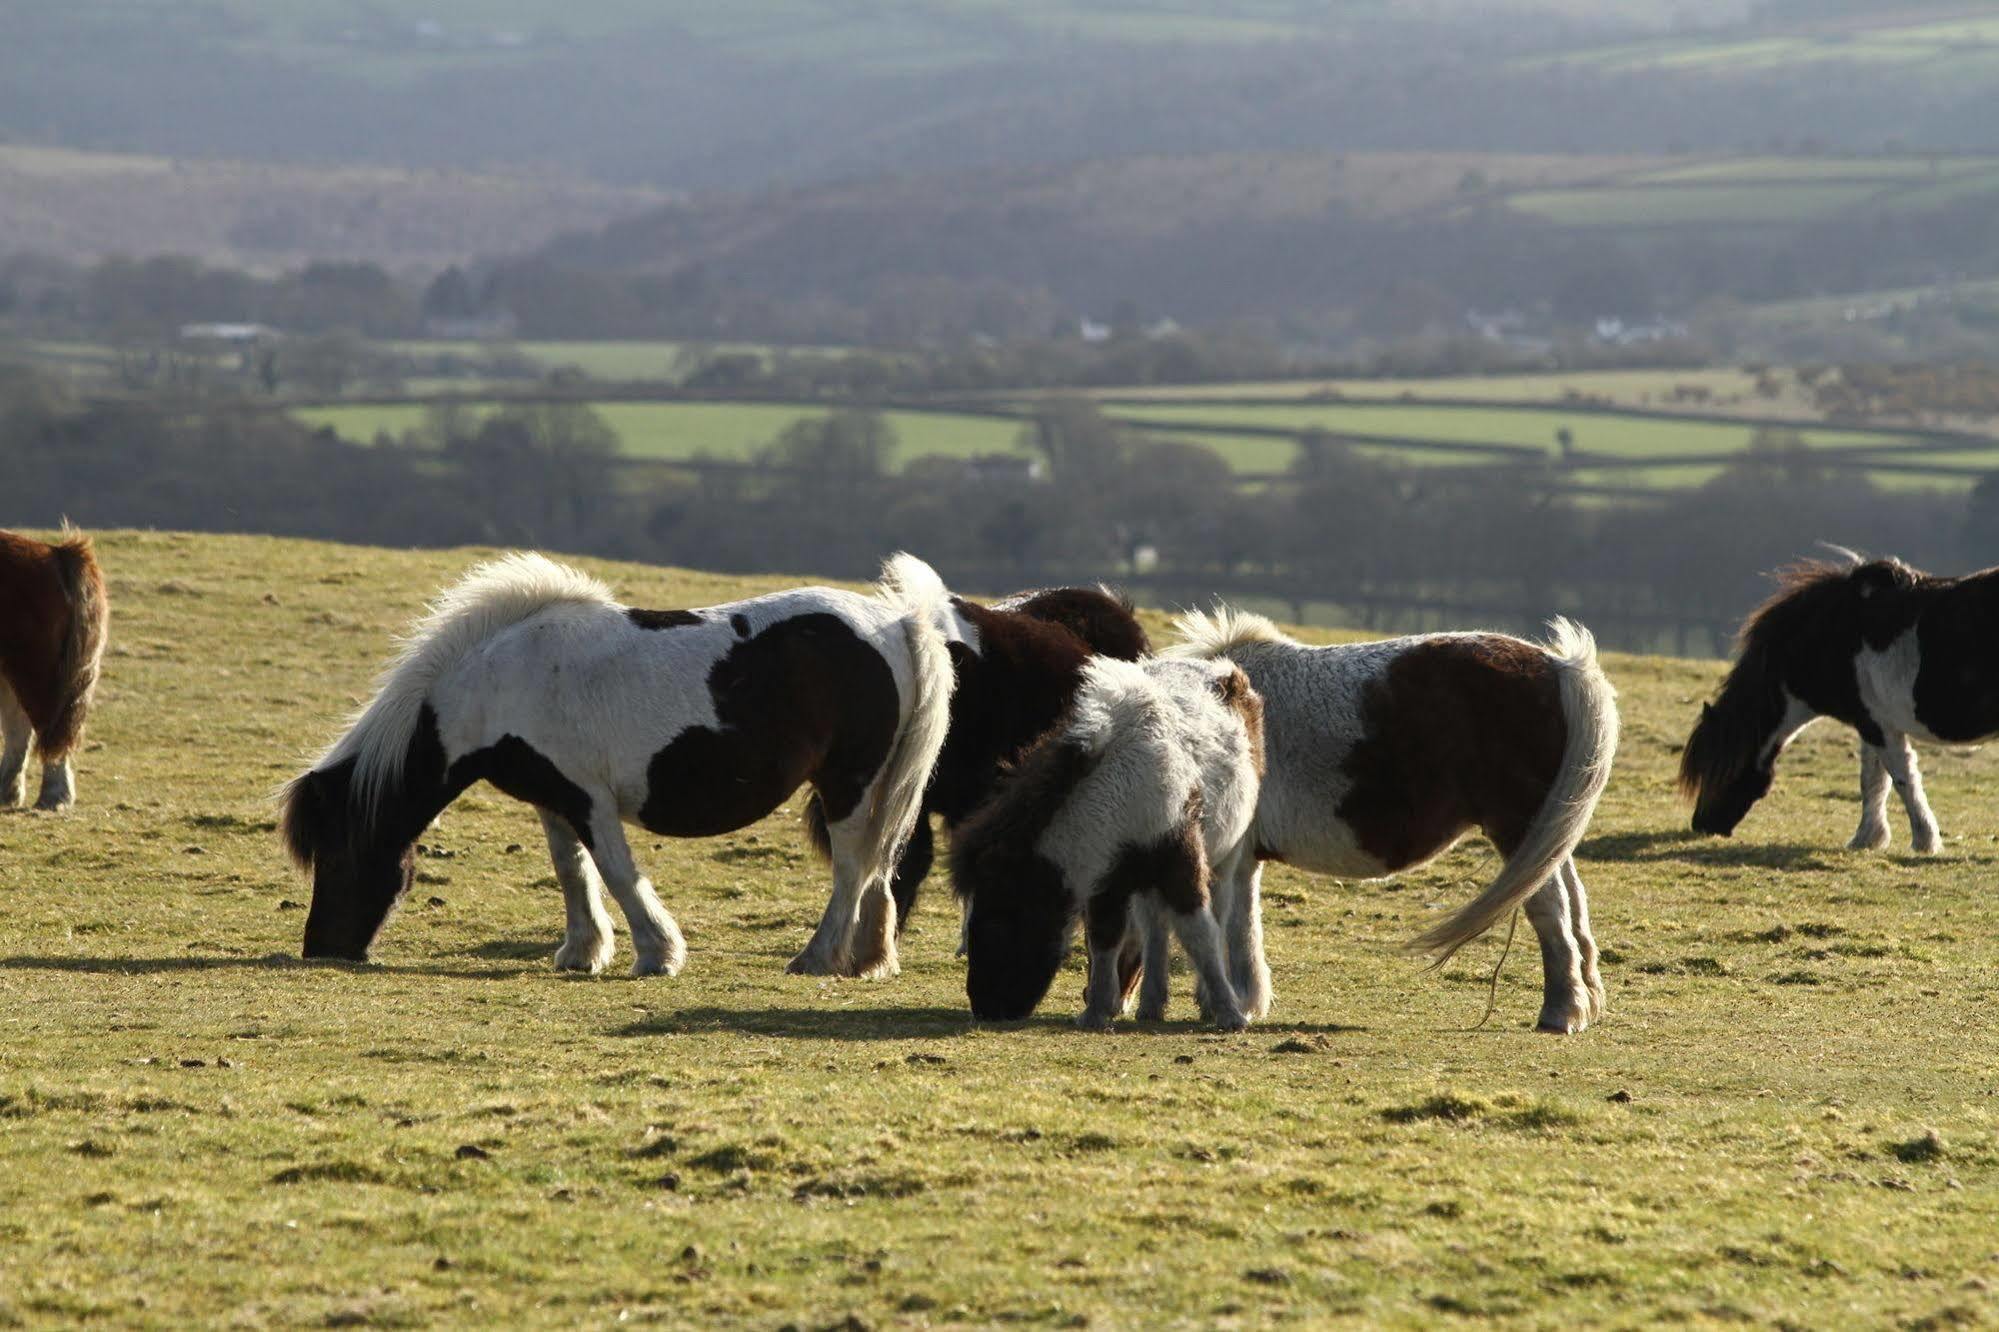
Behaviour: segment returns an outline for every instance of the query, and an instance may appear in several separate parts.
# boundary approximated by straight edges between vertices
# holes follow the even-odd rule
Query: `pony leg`
[[[895,902],[889,885],[867,877],[862,866],[862,851],[868,831],[864,803],[844,821],[827,829],[835,885],[812,940],[786,966],[791,974],[877,977],[898,974]]]
[[[1261,863],[1245,847],[1214,877],[1221,890],[1217,895],[1217,906],[1224,906],[1231,981],[1244,1009],[1252,1020],[1266,1017],[1272,1000],[1270,975],[1265,958],[1260,898]]]
[[[1205,903],[1191,911],[1172,911],[1169,918],[1174,932],[1192,962],[1200,982],[1204,1008],[1218,1029],[1224,1031],[1238,1031],[1247,1026],[1249,1019],[1242,1009],[1228,976],[1227,951],[1221,926]]]
[[[1926,855],[1939,849],[1940,829],[1924,793],[1916,753],[1905,735],[1891,734],[1882,749],[1882,761],[1903,803],[1911,828],[1911,850]]]
[[[65,809],[74,804],[76,792],[75,778],[69,754],[65,754],[59,758],[43,758],[41,785],[35,808],[44,811],[56,811]]]
[[[686,946],[678,926],[659,901],[649,881],[636,868],[612,800],[593,798],[591,859],[626,918],[636,954],[632,976],[677,975],[686,961]]]
[[[1136,1013],[1139,1020],[1158,1021],[1165,1017],[1170,995],[1170,949],[1167,923],[1160,907],[1150,900],[1141,899],[1137,908],[1138,924],[1142,939],[1142,970]]]
[[[1086,937],[1089,954],[1089,968],[1085,1007],[1076,1024],[1086,1030],[1108,1030],[1122,1009],[1124,998],[1120,963],[1130,918],[1130,898],[1123,894],[1105,894],[1092,898],[1088,906]]]
[[[1537,1022],[1537,1030],[1558,1034],[1578,1033],[1588,1025],[1591,998],[1585,979],[1580,950],[1571,925],[1569,894],[1559,868],[1525,903],[1525,911],[1537,935],[1542,957],[1545,999]]]
[[[614,926],[603,904],[603,883],[589,852],[566,819],[546,809],[539,811],[555,872],[564,894],[566,917],[565,938],[555,953],[553,965],[558,970],[598,974],[608,966],[615,952]]]
[[[1878,849],[1887,845],[1891,836],[1885,812],[1890,781],[1881,748],[1862,741],[1861,749],[1861,769],[1860,782],[1861,816],[1859,826],[1849,844],[1849,849],[1860,850]]]
[[[25,711],[4,679],[0,679],[0,808],[19,805],[26,797],[25,767],[32,736],[32,726]]]
[[[1589,1020],[1600,1020],[1606,1008],[1606,995],[1598,967],[1598,951],[1591,927],[1586,892],[1572,856],[1560,868],[1559,873],[1566,890],[1569,926],[1579,951],[1581,973],[1589,1006]]]

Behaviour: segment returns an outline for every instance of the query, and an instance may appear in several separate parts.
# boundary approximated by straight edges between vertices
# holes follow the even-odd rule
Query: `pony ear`
[[[1701,717],[1704,722],[1712,713],[1713,707],[1711,702],[1703,702],[1701,709]]]

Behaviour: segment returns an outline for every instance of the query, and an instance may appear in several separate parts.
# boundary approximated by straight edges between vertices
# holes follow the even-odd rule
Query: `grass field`
[[[1037,1019],[1016,1028],[978,1029],[966,1017],[953,914],[936,888],[913,922],[900,979],[876,984],[783,976],[822,905],[824,875],[800,839],[795,806],[738,835],[635,845],[692,948],[680,979],[562,979],[547,968],[562,913],[530,812],[482,789],[428,833],[419,886],[364,968],[296,962],[305,890],[279,856],[267,796],[362,693],[393,632],[472,552],[407,553],[241,538],[111,534],[99,546],[114,594],[113,646],[74,814],[0,818],[0,1323],[571,1326],[624,1320],[723,1326],[1136,1326],[1344,1322],[1418,1327],[1495,1317],[1524,1325],[1964,1326],[1999,1318],[1999,1044],[1985,1019],[1999,993],[1998,826],[1989,803],[1999,752],[1940,751],[1925,758],[1948,844],[1934,860],[1840,850],[1855,815],[1851,738],[1814,731],[1787,753],[1777,789],[1730,842],[1689,840],[1669,785],[1675,749],[1717,664],[1611,657],[1627,720],[1617,775],[1582,855],[1611,993],[1608,1019],[1576,1039],[1532,1035],[1539,988],[1531,944],[1515,950],[1492,1023],[1475,1033],[1497,939],[1430,975],[1396,947],[1493,865],[1473,847],[1393,884],[1343,884],[1274,867],[1266,878],[1278,1007],[1267,1024],[1224,1038],[1191,1024],[1180,979],[1173,1022],[1100,1037],[1073,1030],[1081,973],[1073,963]],[[588,561],[636,604],[676,607],[779,584]]]
[[[824,408],[800,405],[688,402],[596,404],[595,409],[619,436],[626,453],[640,458],[685,459],[703,453],[719,459],[745,460],[797,420],[824,415]],[[970,456],[983,453],[1012,452],[1020,427],[1003,419],[941,413],[893,411],[884,414],[900,439],[896,465],[927,455]],[[416,406],[343,406],[302,410],[296,414],[310,425],[330,425],[344,437],[367,442],[379,433],[400,434],[420,425],[424,409]]]
[[[1556,452],[1556,431],[1570,429],[1577,451],[1627,458],[1695,452],[1735,452],[1747,447],[1754,428],[1742,425],[1564,412],[1554,408],[1457,407],[1425,404],[1330,404],[1210,407],[1176,403],[1117,408],[1117,415],[1141,422],[1218,422],[1406,436],[1434,441],[1522,445]],[[1872,432],[1809,428],[1799,431],[1810,443],[1829,446],[1891,444],[1894,436]],[[1453,456],[1409,454],[1411,460],[1425,455],[1448,461]]]
[[[1738,369],[1725,367],[1678,370],[1621,370],[1369,379],[1289,380],[1119,388],[1097,391],[1099,397],[1167,402],[1222,398],[1305,398],[1335,394],[1351,399],[1512,399],[1534,402],[1556,401],[1572,392],[1624,406],[1665,406],[1676,387],[1705,389],[1713,402],[1726,402],[1732,411],[1755,403],[1755,376]]]
[[[595,340],[492,342],[433,340],[398,340],[387,344],[395,350],[418,356],[456,355],[474,359],[506,353],[523,356],[540,364],[546,371],[573,367],[594,378],[612,381],[673,381],[679,378],[678,358],[692,347],[713,354],[749,353],[767,356],[778,351],[807,355],[832,351],[824,348],[781,348],[759,343],[691,343],[668,340]]]

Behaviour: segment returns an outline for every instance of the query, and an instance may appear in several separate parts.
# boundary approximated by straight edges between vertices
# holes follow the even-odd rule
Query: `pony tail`
[[[1559,673],[1560,703],[1568,731],[1560,766],[1522,842],[1508,858],[1494,882],[1473,901],[1412,941],[1409,947],[1433,954],[1438,966],[1532,895],[1571,857],[1610,778],[1619,732],[1615,690],[1602,670],[1591,633],[1563,616],[1550,621],[1551,641],[1545,648]]]
[[[54,546],[56,570],[69,613],[68,624],[56,674],[62,688],[52,722],[36,736],[37,751],[47,761],[69,754],[80,743],[84,722],[100,676],[108,619],[108,599],[100,568],[95,560],[91,538],[64,524],[65,538]]]
[[[921,814],[924,795],[949,730],[950,704],[955,682],[954,669],[942,623],[949,612],[949,592],[933,569],[915,556],[899,552],[885,563],[877,594],[902,612],[901,622],[911,667],[911,697],[908,711],[885,764],[868,821],[863,851],[863,875],[890,887],[899,859]]]

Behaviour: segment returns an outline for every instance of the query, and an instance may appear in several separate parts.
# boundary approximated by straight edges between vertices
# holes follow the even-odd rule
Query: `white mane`
[[[1218,605],[1211,611],[1189,610],[1176,617],[1175,628],[1182,641],[1163,652],[1163,656],[1206,658],[1225,656],[1238,647],[1260,642],[1291,643],[1296,642],[1281,631],[1268,617],[1226,605]]]
[[[616,612],[623,609],[606,585],[594,577],[534,553],[515,552],[478,565],[435,597],[424,615],[397,642],[397,651],[376,679],[376,693],[337,743],[312,765],[319,769],[350,757],[355,760],[354,796],[361,809],[372,808],[375,793],[400,770],[425,697],[436,678],[478,643],[547,607],[567,603],[599,606]]]

